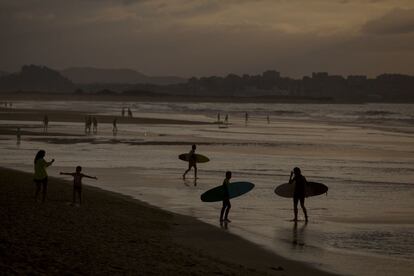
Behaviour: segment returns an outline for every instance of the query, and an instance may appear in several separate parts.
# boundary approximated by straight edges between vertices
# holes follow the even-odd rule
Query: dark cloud
[[[389,35],[394,34],[414,33],[414,9],[395,9],[381,17],[368,22],[362,27],[362,31],[366,33],[382,35],[381,34]]]
[[[410,26],[413,10],[396,10],[367,23],[361,29],[361,16],[371,12],[373,3],[366,1],[334,1],[314,0],[311,5],[307,0],[288,1],[284,0],[230,0],[226,1],[214,0],[76,0],[69,1],[56,0],[0,0],[0,30],[2,41],[0,45],[0,69],[13,71],[23,64],[31,63],[48,65],[58,69],[73,66],[90,66],[112,68],[128,67],[149,74],[172,74],[184,76],[236,73],[256,73],[272,68],[279,70],[285,75],[300,76],[315,71],[327,70],[337,73],[365,73],[373,74],[389,71],[414,73],[413,55],[414,41]],[[372,18],[393,9],[385,0],[378,9],[366,18]],[[393,35],[371,35],[389,33]]]

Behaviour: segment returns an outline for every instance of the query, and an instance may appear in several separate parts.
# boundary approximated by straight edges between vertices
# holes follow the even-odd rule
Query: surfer
[[[76,193],[78,196],[79,200],[79,204],[81,204],[82,200],[81,201],[82,183],[82,178],[84,177],[93,179],[97,180],[97,177],[93,177],[82,173],[81,174],[82,168],[81,166],[77,166],[75,172],[71,173],[60,172],[60,175],[68,175],[73,176],[73,199],[72,204],[74,205],[76,201]]]
[[[52,165],[55,160],[53,159],[49,162],[45,161],[44,157],[45,157],[46,152],[43,150],[39,150],[35,157],[34,162],[34,181],[36,185],[35,201],[36,200],[37,201],[38,196],[41,190],[42,190],[42,202],[45,202],[46,195],[47,191],[48,177],[46,170],[48,166]]]
[[[228,219],[228,215],[231,208],[231,205],[229,195],[229,190],[228,190],[231,177],[232,177],[232,175],[231,171],[227,171],[226,174],[226,176],[222,184],[224,189],[225,194],[223,200],[223,205],[220,214],[220,222],[232,222]],[[224,214],[224,219],[223,217]]]
[[[190,171],[193,166],[194,168],[194,176],[196,180],[197,178],[197,173],[196,156],[195,152],[196,148],[196,145],[194,144],[193,143],[192,148],[189,153],[189,159],[188,164],[189,164],[188,168],[183,175],[183,179],[185,179],[186,174]]]
[[[305,187],[307,184],[306,178],[301,174],[301,169],[297,167],[296,166],[290,174],[289,183],[292,184],[295,182],[295,186],[293,199],[294,207],[294,217],[293,221],[297,221],[298,212],[298,208],[297,207],[299,201],[303,212],[305,217],[305,221],[308,222],[307,210],[306,209],[304,204],[305,202]],[[292,178],[293,174],[295,176]]]

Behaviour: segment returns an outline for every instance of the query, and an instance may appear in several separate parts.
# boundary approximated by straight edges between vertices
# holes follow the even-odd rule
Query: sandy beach
[[[50,275],[67,274],[83,275],[88,274],[183,275],[330,275],[297,262],[289,261],[227,232],[189,217],[166,212],[131,198],[92,187],[84,186],[84,203],[80,208],[69,205],[71,194],[71,182],[51,177],[46,203],[35,202],[33,198],[34,187],[31,174],[8,169],[0,168],[0,218],[2,222],[0,229],[0,244],[1,248],[0,269],[5,275],[40,274]]]

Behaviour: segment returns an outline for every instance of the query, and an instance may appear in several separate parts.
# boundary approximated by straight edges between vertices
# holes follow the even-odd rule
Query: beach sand
[[[153,275],[330,275],[299,262],[289,261],[225,231],[192,218],[167,212],[126,196],[87,186],[83,189],[84,203],[81,207],[71,206],[71,182],[55,178],[49,178],[48,196],[46,203],[35,202],[33,198],[34,188],[31,174],[4,168],[0,168],[0,253],[0,271],[6,275],[41,274],[51,275],[72,274],[122,274]]]

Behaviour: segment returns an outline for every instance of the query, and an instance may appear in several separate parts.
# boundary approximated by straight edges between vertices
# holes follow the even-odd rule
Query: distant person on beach
[[[193,143],[192,148],[189,153],[189,155],[188,168],[183,175],[183,179],[185,179],[186,174],[190,171],[193,166],[194,168],[194,176],[196,180],[197,178],[197,173],[196,156],[196,152],[195,154],[196,149],[196,145],[194,144]]]
[[[220,222],[232,222],[228,219],[228,215],[231,208],[231,205],[229,195],[229,186],[230,182],[229,182],[232,176],[232,175],[231,171],[227,171],[225,175],[225,178],[222,185],[224,190],[225,194],[223,201],[223,205],[220,214]]]
[[[123,118],[125,115],[125,107],[122,107],[122,109],[121,114]]]
[[[117,134],[118,129],[117,128],[117,118],[114,118],[112,124],[113,124],[113,128],[112,131],[114,136],[118,135]]]
[[[266,118],[267,120],[267,124],[270,124],[270,116],[268,114]]]
[[[81,166],[77,166],[75,172],[71,173],[60,172],[60,175],[68,175],[73,176],[73,196],[72,205],[75,205],[76,201],[76,195],[78,195],[79,200],[79,204],[83,203],[82,202],[82,198],[81,196],[82,190],[82,178],[84,177],[93,179],[97,180],[97,177],[90,176],[82,173],[81,174],[82,168]]]
[[[85,116],[85,134],[89,134],[91,130],[91,121],[90,116]]]
[[[249,115],[246,111],[245,113],[245,124],[247,125],[249,119]]]
[[[46,202],[45,201],[47,191],[48,177],[47,173],[46,168],[53,164],[55,160],[53,159],[49,162],[48,162],[44,159],[46,152],[43,150],[39,150],[35,157],[34,162],[34,181],[36,185],[36,188],[35,199],[37,202],[39,194],[42,190],[42,202]]]
[[[98,133],[98,122],[96,117],[93,117],[92,121],[93,127],[93,133],[96,134]]]
[[[307,211],[304,204],[306,195],[305,190],[307,183],[306,179],[301,173],[301,169],[297,167],[296,166],[290,174],[289,183],[292,184],[295,182],[295,184],[293,201],[294,205],[294,217],[293,221],[297,221],[298,214],[298,210],[297,206],[299,201],[301,206],[305,217],[305,221],[308,222],[308,218]]]
[[[224,123],[227,124],[228,124],[228,121],[229,117],[227,113],[225,116]]]
[[[17,145],[20,145],[21,141],[21,131],[20,127],[18,127],[16,133],[16,141]]]
[[[43,129],[44,133],[47,133],[48,129],[48,125],[49,121],[48,115],[46,114],[43,119]]]
[[[134,117],[133,116],[132,112],[130,108],[128,108],[128,117],[130,118]]]
[[[221,115],[219,111],[217,114],[217,122],[220,122],[221,118],[220,119]]]

